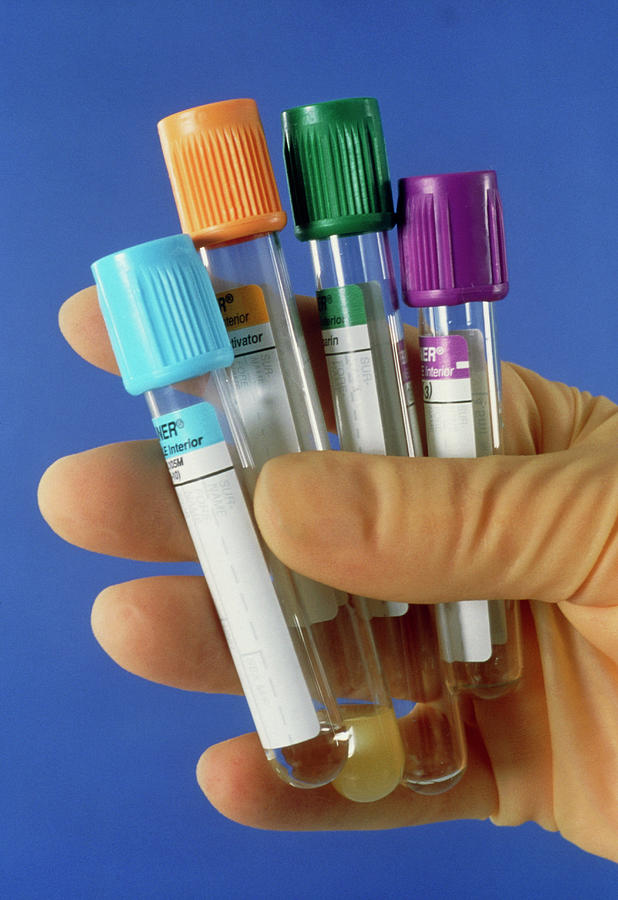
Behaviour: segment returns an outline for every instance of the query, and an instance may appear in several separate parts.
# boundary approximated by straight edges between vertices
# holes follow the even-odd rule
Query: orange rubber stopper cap
[[[195,242],[208,247],[283,229],[288,218],[282,208],[256,103],[251,99],[235,99],[196,107],[168,116],[159,122],[158,131],[183,231],[190,234]]]

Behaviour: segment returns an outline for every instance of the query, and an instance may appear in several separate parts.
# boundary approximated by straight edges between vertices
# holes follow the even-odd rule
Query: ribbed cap
[[[398,219],[398,234],[403,298],[408,305],[415,307],[445,306],[474,301],[497,300],[505,297],[509,289],[501,202],[494,170],[406,178],[399,180]]]
[[[190,237],[183,234],[148,242],[107,256],[94,263],[91,268],[96,281],[100,305],[126,390],[133,395],[182,381],[232,364],[233,352],[210,280]]]
[[[284,153],[296,235],[301,240],[320,239],[335,235],[357,234],[387,230],[393,227],[395,221],[391,186],[381,121],[377,100],[370,98],[352,98],[293,108],[283,112]]]
[[[163,119],[158,125],[160,139],[183,231],[207,245],[214,245],[280,230],[286,225],[287,217],[282,208],[256,103],[250,99],[238,99],[209,104],[179,112]]]

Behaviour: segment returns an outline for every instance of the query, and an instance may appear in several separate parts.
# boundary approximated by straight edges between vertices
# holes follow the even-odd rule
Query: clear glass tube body
[[[348,451],[403,456],[421,455],[422,450],[408,371],[388,237],[385,232],[310,241],[323,339],[341,448]],[[434,611],[429,607],[367,600],[374,634],[395,705],[402,714],[398,720],[406,755],[402,782],[421,793],[437,793],[454,785],[466,767],[466,750],[457,700],[447,690],[441,667]]]
[[[324,348],[328,367],[340,443],[357,451],[413,456],[423,455],[405,349],[403,330],[399,313],[388,233],[372,233],[357,236],[333,237],[323,240],[309,242],[315,274]],[[376,417],[381,424],[376,428]]]
[[[240,455],[243,480],[250,497],[261,466],[270,458],[289,452],[330,449],[330,443],[278,235],[270,234],[228,245],[200,249],[217,295],[236,358],[225,374],[215,373],[220,399],[230,423]],[[294,573],[286,583],[311,630],[312,642],[348,733],[347,760],[332,784],[343,795],[358,802],[375,800],[391,792],[400,781],[403,764],[403,751],[390,698],[386,689],[367,611],[362,601]],[[270,559],[274,572],[281,564]]]
[[[242,476],[243,468],[226,419],[212,402],[215,379],[206,376],[145,394],[176,492],[216,607],[267,758],[281,777],[298,787],[313,787],[331,782],[346,761],[348,735],[321,664],[311,628],[298,601],[291,574],[271,559],[260,541]]]
[[[429,455],[443,457],[480,457],[503,452],[500,365],[496,341],[492,302],[474,302],[456,306],[421,309],[419,315],[419,337],[426,429]],[[469,691],[486,698],[502,695],[519,681],[522,662],[518,601],[489,599],[440,604],[437,609],[439,636],[449,684],[453,690]]]

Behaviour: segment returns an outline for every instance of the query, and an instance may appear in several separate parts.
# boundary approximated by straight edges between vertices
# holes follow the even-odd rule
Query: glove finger
[[[180,689],[218,693],[242,693],[219,619],[203,576],[159,576],[136,580],[108,587],[95,599],[91,619],[93,631],[104,651],[123,668],[143,678]]]
[[[152,561],[179,561],[195,559],[195,552],[157,441],[129,442],[104,446],[62,458],[50,466],[41,479],[38,493],[39,507],[48,524],[65,540],[89,550],[115,556]]]
[[[272,551],[290,567],[314,579],[355,594],[399,602],[435,602],[471,599],[527,597],[552,602],[567,600],[609,606],[617,601],[606,573],[618,566],[618,543],[615,539],[615,511],[618,506],[618,475],[613,455],[591,454],[576,450],[533,457],[492,457],[474,460],[393,458],[334,452],[290,455],[267,462],[257,483],[255,506],[258,523]]]

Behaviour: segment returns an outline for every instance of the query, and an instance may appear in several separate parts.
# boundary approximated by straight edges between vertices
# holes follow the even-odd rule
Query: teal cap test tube
[[[356,633],[346,634],[337,615],[348,599],[324,585],[313,585],[314,607],[308,610],[306,585],[299,590],[298,576],[283,566],[261,543],[250,510],[251,491],[257,472],[230,378],[233,351],[211,282],[189,235],[178,235],[108,256],[93,265],[101,306],[125,384],[131,393],[145,392],[174,487],[217,609],[267,758],[282,779],[300,788],[330,784],[352,800],[372,800],[391,792],[401,778],[402,752],[396,725],[387,728],[380,709],[371,709],[382,729],[378,746],[384,760],[374,768],[376,753],[370,742],[353,739],[353,726],[333,688],[347,649],[356,648],[356,670],[373,648],[362,645]],[[325,653],[324,628],[330,635],[330,644],[340,647],[336,670]],[[362,702],[357,713],[372,721]],[[345,678],[355,675],[352,666]]]
[[[275,586],[247,501],[237,452],[226,434],[230,430],[211,400],[216,399],[215,373],[232,364],[233,353],[209,279],[189,236],[179,235],[136,246],[100,259],[92,266],[104,318],[126,389],[132,394],[145,393],[173,484],[215,603],[266,756],[283,780],[302,787],[330,783],[346,760],[347,734],[323,673],[303,612],[293,606],[294,591],[285,583],[292,577],[281,566],[278,571],[280,587]]]

